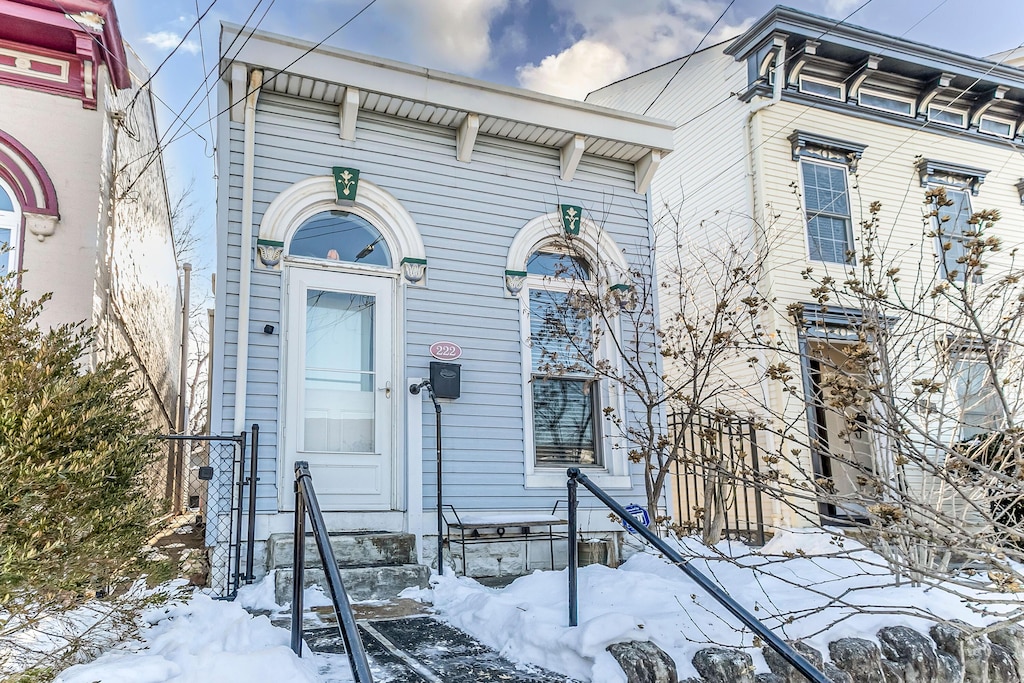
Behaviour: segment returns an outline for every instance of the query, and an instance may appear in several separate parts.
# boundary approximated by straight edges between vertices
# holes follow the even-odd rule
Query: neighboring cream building
[[[799,349],[798,399],[765,381],[747,406],[764,402],[818,442],[800,454],[804,469],[854,499],[871,498],[858,488],[856,470],[842,463],[859,462],[865,470],[893,467],[884,445],[856,429],[821,401],[823,377],[834,370],[853,372],[848,353],[861,314],[833,298],[824,308],[813,297],[803,271],[847,279],[846,255],[860,248],[860,227],[873,201],[881,202],[880,227],[889,250],[903,266],[902,292],[940,282],[964,247],[962,239],[972,210],[998,209],[1003,217],[997,228],[1006,255],[1024,242],[1024,157],[1020,149],[1024,124],[1024,76],[1020,55],[1008,53],[985,59],[962,55],[778,6],[740,36],[592,92],[587,101],[675,121],[677,151],[664,161],[652,189],[655,214],[671,212],[683,227],[680,235],[665,230],[658,236],[659,264],[676,255],[676,240],[699,249],[735,243],[769,250],[758,287],[775,303],[756,320],[768,331],[780,330],[790,348]],[[943,265],[937,243],[922,228],[926,188],[942,186],[954,202],[945,225],[951,245]],[[964,408],[961,426],[942,435],[948,442],[985,428],[984,399]],[[859,515],[857,505],[811,504],[811,512],[829,518]],[[739,385],[753,377],[745,358],[721,370]],[[764,512],[770,524],[800,524],[783,507]],[[947,389],[978,395],[965,379],[947,371]],[[662,318],[668,320],[674,304],[671,295],[662,301]],[[900,366],[895,373],[906,380],[909,368]],[[799,326],[789,313],[802,309]]]
[[[173,427],[177,400],[181,302],[165,181],[147,69],[124,44],[111,0],[7,0],[0,4],[0,241],[10,250],[0,255],[0,274],[21,269],[20,284],[33,298],[52,292],[40,319],[44,326],[83,321],[98,328],[98,340],[89,362],[94,363],[116,352],[131,355],[147,388],[155,423],[165,430]]]

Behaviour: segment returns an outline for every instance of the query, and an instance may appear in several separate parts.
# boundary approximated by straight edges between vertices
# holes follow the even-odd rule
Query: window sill
[[[534,474],[525,474],[525,487],[529,489],[552,488],[565,488],[567,479],[566,471],[568,467],[563,469],[555,469],[535,470]],[[632,489],[631,477],[627,474],[617,475],[601,470],[593,471],[581,468],[582,472],[597,485],[604,489]]]

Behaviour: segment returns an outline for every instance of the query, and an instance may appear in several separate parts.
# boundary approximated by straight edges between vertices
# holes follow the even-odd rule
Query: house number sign
[[[437,341],[430,346],[429,351],[432,357],[438,360],[448,361],[455,360],[461,357],[462,353],[461,347],[453,342],[447,341]]]

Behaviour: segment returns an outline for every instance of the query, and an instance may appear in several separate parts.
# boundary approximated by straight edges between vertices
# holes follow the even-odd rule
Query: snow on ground
[[[146,625],[138,640],[123,644],[90,663],[72,667],[58,676],[55,683],[247,683],[254,681],[272,681],[276,683],[341,683],[352,680],[346,657],[305,652],[301,659],[290,650],[290,631],[272,625],[269,616],[252,616],[245,608],[279,611],[280,607],[273,602],[273,576],[268,580],[241,589],[238,600],[232,602],[215,600],[201,593],[195,593],[187,600],[174,602],[147,611],[141,616]],[[312,604],[318,603],[316,592],[306,592]]]
[[[585,682],[618,683],[626,679],[606,648],[609,644],[630,640],[652,640],[676,660],[681,678],[695,675],[691,661],[696,650],[712,644],[751,648],[751,637],[681,571],[656,555],[638,552],[617,570],[595,564],[579,570],[579,628],[567,627],[567,571],[537,571],[501,589],[490,589],[466,577],[433,577],[431,589],[407,590],[403,595],[431,603],[442,618],[513,660],[538,665]],[[882,626],[907,625],[925,632],[931,623],[925,614],[982,625],[996,619],[971,608],[972,604],[936,587],[895,586],[880,557],[852,541],[823,532],[781,532],[759,552],[724,543],[711,550],[688,538],[678,544],[693,566],[712,576],[732,596],[787,639],[803,639],[827,655],[827,642],[848,636],[872,638]],[[247,683],[255,680],[282,683],[339,683],[351,680],[345,656],[305,653],[301,660],[289,650],[289,632],[273,626],[267,616],[253,616],[244,609],[275,611],[272,575],[261,583],[243,588],[236,602],[216,601],[200,593],[146,612],[140,639],[117,647],[90,664],[72,667],[58,677],[58,683]],[[318,590],[306,590],[306,606],[327,604],[326,597]],[[768,670],[758,650],[750,649],[759,672]],[[1021,606],[1017,595],[1007,595],[1008,606]]]
[[[598,564],[579,569],[579,628],[567,628],[567,572],[538,571],[520,578],[503,589],[491,589],[465,577],[434,577],[432,589],[403,594],[432,602],[442,617],[513,660],[535,664],[580,680],[610,683],[626,680],[606,646],[625,640],[651,640],[675,658],[681,679],[697,675],[690,662],[697,650],[712,644],[751,648],[751,635],[680,570],[655,554],[637,553],[616,571]],[[693,557],[691,565],[712,576],[732,597],[787,639],[804,639],[828,657],[827,642],[849,636],[872,638],[882,626],[908,625],[926,633],[931,623],[922,613],[945,619],[959,619],[979,625],[995,620],[980,614],[965,602],[938,588],[895,586],[881,558],[855,542],[823,532],[781,532],[757,554],[722,543],[715,550],[736,559],[731,563],[689,538],[679,543],[685,557]],[[768,670],[758,650],[750,649],[759,672]]]

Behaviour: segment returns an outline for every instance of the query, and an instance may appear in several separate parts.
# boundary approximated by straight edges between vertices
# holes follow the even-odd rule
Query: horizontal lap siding
[[[806,227],[799,201],[789,184],[798,181],[798,163],[792,160],[791,146],[786,137],[796,129],[867,145],[851,183],[851,211],[857,237],[857,224],[868,217],[870,202],[880,201],[880,232],[888,242],[884,265],[899,264],[906,300],[920,270],[923,279],[918,284],[928,289],[936,268],[934,239],[923,236],[924,193],[916,166],[919,157],[990,170],[977,195],[971,197],[972,210],[999,209],[1003,217],[994,231],[1003,241],[1002,250],[989,258],[991,275],[1007,266],[1010,253],[1024,244],[1024,215],[1019,211],[1020,197],[1014,185],[1024,174],[1024,157],[1015,149],[969,139],[938,134],[930,131],[887,124],[785,102],[764,111],[764,173],[768,182],[767,191],[780,215],[776,231],[785,236],[772,258],[779,309],[794,301],[812,301],[809,290],[812,285],[799,274],[809,266],[819,278],[827,272],[840,279],[845,269],[807,260]],[[894,386],[910,389],[912,379],[934,372],[919,360],[915,346],[920,341],[916,335],[905,340],[893,339],[893,345],[906,345],[895,353],[900,362],[893,364]],[[935,480],[914,467],[903,473],[910,491],[925,492],[936,486]],[[916,319],[903,317],[897,325],[916,326]],[[797,414],[801,406],[792,403],[789,414]]]
[[[748,105],[730,94],[745,90],[746,66],[722,52],[723,46],[714,46],[690,56],[681,69],[679,59],[590,94],[587,101],[676,122],[674,152],[661,162],[652,184],[652,201],[656,232],[661,319],[666,322],[679,308],[676,284],[683,273],[707,307],[713,307],[714,283],[698,279],[696,287],[692,277],[706,261],[701,252],[720,249],[722,245],[750,243],[753,211],[750,199],[750,169],[746,123]],[[719,362],[722,375],[749,385],[752,375],[744,360]],[[674,372],[669,361],[665,371]]]
[[[503,277],[508,249],[517,231],[531,219],[554,210],[557,203],[581,204],[593,220],[608,229],[621,247],[634,254],[647,251],[646,199],[633,191],[632,165],[584,156],[573,183],[559,180],[559,151],[484,136],[478,137],[471,164],[455,160],[455,131],[360,112],[355,142],[338,138],[337,108],[272,94],[262,94],[257,108],[253,214],[254,232],[273,198],[293,183],[315,175],[328,175],[334,165],[358,167],[362,177],[393,194],[412,215],[425,243],[428,262],[427,286],[405,288],[405,376],[427,376],[430,343],[442,338],[462,346],[462,399],[443,403],[443,419],[446,500],[461,508],[550,507],[565,489],[524,490],[523,416],[518,299],[506,298]],[[247,424],[258,419],[261,427],[259,504],[262,511],[277,509],[276,471],[282,315],[279,274],[253,271],[250,307]],[[237,312],[241,205],[241,133],[234,126],[231,149],[229,274],[225,283],[228,317]],[[428,400],[423,406],[424,507],[434,506],[434,411]],[[226,352],[223,393],[225,424],[232,413],[237,333],[229,320],[225,327]],[[634,471],[636,494],[642,496],[642,476]],[[273,324],[279,333],[263,334],[265,324]]]

